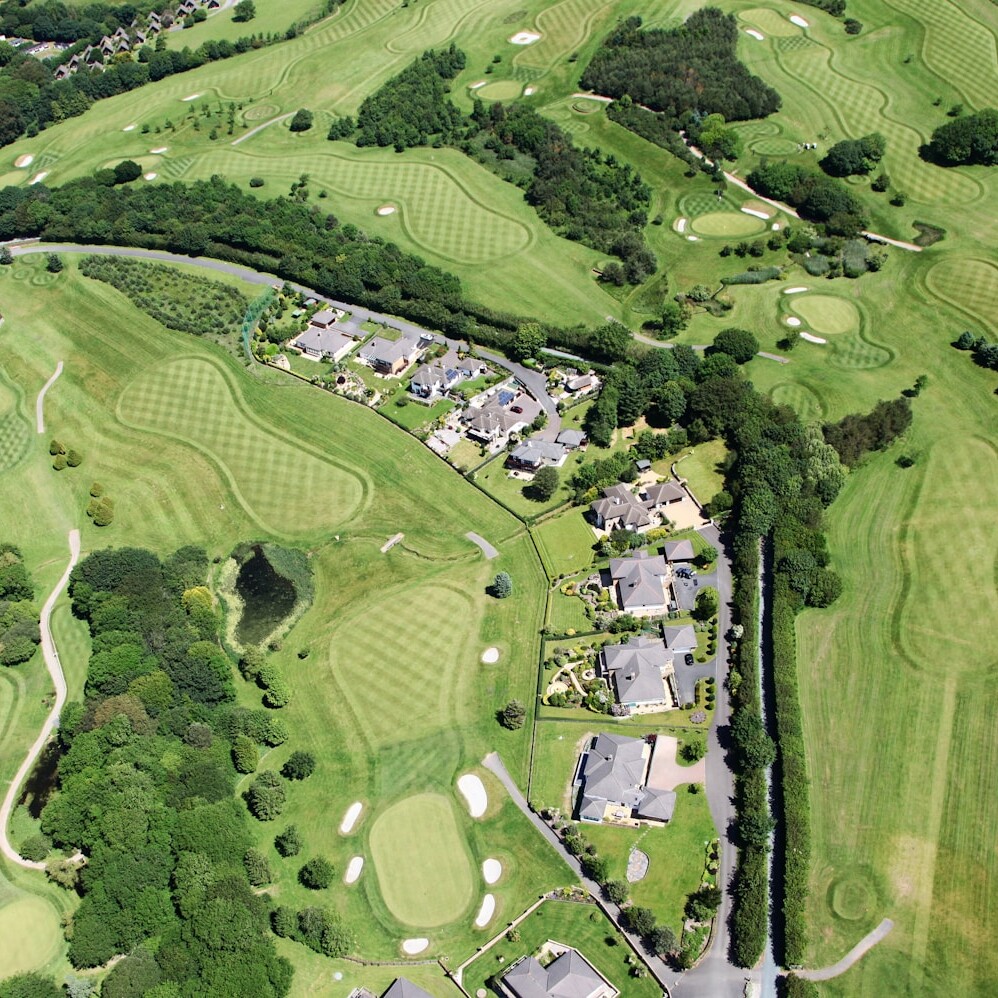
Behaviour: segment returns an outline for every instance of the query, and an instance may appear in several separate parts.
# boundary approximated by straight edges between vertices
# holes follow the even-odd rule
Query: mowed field
[[[65,566],[67,529],[81,527],[85,553],[106,544],[147,546],[163,554],[190,542],[223,557],[240,541],[269,539],[308,545],[316,578],[316,601],[275,656],[295,691],[284,716],[294,736],[260,764],[277,769],[294,748],[310,748],[320,762],[316,777],[292,788],[284,823],[252,824],[275,869],[274,896],[301,906],[318,901],[341,910],[370,958],[396,959],[403,939],[433,927],[430,955],[465,957],[484,933],[471,925],[485,889],[480,870],[485,858],[499,858],[504,872],[494,892],[498,919],[516,915],[540,889],[571,883],[571,875],[486,773],[489,806],[483,818],[471,820],[455,781],[496,748],[525,786],[530,732],[506,733],[494,720],[495,711],[515,695],[532,704],[546,581],[529,539],[517,522],[409,436],[371,411],[290,380],[260,382],[221,349],[157,325],[109,286],[79,277],[71,257],[63,274],[48,280],[41,257],[0,269],[4,298],[5,379],[27,444],[8,456],[0,508],[5,536],[21,546],[39,581],[40,600]],[[0,963],[6,970],[5,944],[27,965],[60,966],[59,917],[70,902],[34,875],[19,873],[1,885],[0,917],[35,927],[34,944],[26,949],[12,933],[0,938]],[[40,658],[0,677],[0,742],[4,771],[12,774],[42,721],[48,680]],[[462,857],[451,901],[435,915],[381,892],[378,868],[394,886],[393,861],[424,884],[444,857]],[[89,646],[85,628],[61,605],[52,620],[73,697],[82,687]],[[317,853],[330,857],[337,869],[336,885],[318,899],[296,882],[302,860]],[[89,486],[98,479],[115,501],[115,523],[102,531],[83,515]],[[83,465],[66,476],[51,470],[47,449],[53,435],[84,453]],[[272,840],[286,821],[300,825],[305,843],[301,858],[280,860]],[[45,399],[46,434],[34,432],[34,398],[61,358],[66,368]],[[484,593],[498,568],[511,572],[516,593],[500,603]],[[348,836],[338,832],[343,815],[354,800],[364,803],[362,817]],[[500,548],[492,563],[463,535],[473,529]],[[351,856],[368,860],[357,884],[341,883]],[[378,827],[411,845],[408,853],[393,851],[375,836]],[[428,799],[452,815],[445,837],[437,811],[410,807]],[[481,653],[494,645],[502,652],[498,665],[481,665]],[[247,705],[259,705],[259,689],[244,685],[239,695]],[[384,556],[379,547],[399,530],[406,539]]]

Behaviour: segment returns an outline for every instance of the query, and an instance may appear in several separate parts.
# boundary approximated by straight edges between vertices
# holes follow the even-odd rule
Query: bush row
[[[781,268],[776,266],[760,268],[721,278],[721,282],[726,285],[751,284],[761,284],[771,280],[779,279],[782,273]]]

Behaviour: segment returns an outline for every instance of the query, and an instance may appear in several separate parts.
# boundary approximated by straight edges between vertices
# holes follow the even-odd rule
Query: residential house
[[[55,80],[59,81],[64,80],[71,75],[72,71],[68,65],[64,64],[57,67],[54,74]]]
[[[428,992],[404,978],[401,977],[396,979],[388,989],[383,993],[382,998],[434,998]]]
[[[482,361],[472,357],[468,356],[463,360],[460,360],[456,366],[463,380],[471,380],[487,373],[488,369],[487,365]]]
[[[651,526],[652,519],[647,508],[626,485],[621,484],[608,487],[603,490],[603,498],[592,502],[590,508],[597,527],[611,531],[615,529],[627,529],[638,531]]]
[[[566,379],[564,383],[565,389],[569,392],[576,395],[582,395],[589,394],[597,390],[600,384],[599,380],[592,371],[583,375],[577,375]]]
[[[564,462],[567,456],[567,451],[560,443],[530,439],[519,444],[509,455],[506,462],[508,466],[531,471],[536,471],[545,466],[560,467]]]
[[[309,320],[310,324],[324,329],[330,327],[343,317],[344,313],[339,310],[329,309],[325,309],[316,312]]]
[[[444,394],[461,379],[457,368],[449,367],[439,362],[433,362],[419,366],[413,375],[409,387],[410,393],[419,398],[426,400],[432,400],[438,398]]]
[[[645,486],[642,492],[646,508],[657,510],[673,504],[682,502],[685,497],[683,489],[675,482],[667,481],[662,483]]]
[[[580,761],[575,783],[580,786],[577,810],[579,820],[591,823],[632,823],[642,820],[664,823],[672,819],[677,795],[672,791],[646,785],[653,748],[646,740],[611,734],[601,733],[596,735]]]
[[[673,657],[695,653],[697,646],[697,641],[695,629],[691,624],[679,626],[663,626],[663,634],[665,645]]]
[[[602,674],[615,693],[618,703],[634,710],[663,709],[676,703],[677,699],[667,688],[668,677],[673,674],[673,657],[663,640],[646,637],[632,637],[624,644],[615,645],[609,644],[603,647],[600,660]]]
[[[347,355],[355,346],[360,334],[358,330],[348,326],[323,327],[310,324],[306,329],[290,342],[290,346],[301,351],[303,355],[316,360],[328,360],[337,362]]]
[[[193,14],[197,7],[195,0],[182,0],[176,10],[177,17],[181,19],[191,14]]]
[[[531,424],[544,409],[541,405],[512,381],[492,391],[476,405],[470,405],[461,417],[467,425],[467,436],[493,446],[502,446],[510,435],[521,431]]]
[[[638,616],[661,614],[666,612],[668,600],[666,585],[671,572],[662,555],[650,555],[646,552],[640,551],[628,558],[610,559],[610,574],[617,591],[617,602],[621,609]]]
[[[688,538],[682,540],[666,542],[664,546],[664,552],[666,560],[671,563],[682,562],[688,562],[695,559],[696,553],[692,543]]]
[[[582,448],[586,446],[588,442],[588,438],[584,431],[577,429],[562,429],[556,437],[556,442],[563,445],[570,451]]]
[[[373,337],[361,350],[358,355],[359,359],[366,363],[379,373],[390,376],[397,376],[413,362],[421,350],[432,338],[427,334],[422,337],[407,333],[396,340],[390,340],[380,336]]]
[[[576,949],[559,946],[564,951],[544,967],[533,955],[525,957],[515,963],[501,978],[500,985],[503,993],[511,998],[617,998],[619,991],[608,982]]]

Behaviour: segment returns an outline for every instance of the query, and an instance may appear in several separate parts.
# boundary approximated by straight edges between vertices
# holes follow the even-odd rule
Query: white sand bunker
[[[363,807],[362,803],[358,801],[350,805],[345,814],[339,829],[341,834],[349,834],[355,826]]]
[[[181,99],[183,102],[187,102],[192,101],[196,99],[202,95],[199,93],[195,93]]]
[[[169,147],[161,146],[150,150],[151,153],[158,155],[166,152]]]
[[[493,664],[498,661],[500,656],[499,649],[495,647],[490,647],[484,651],[481,657],[481,662],[487,664]]]
[[[376,209],[376,214],[380,216],[387,216],[395,213],[397,209],[395,205],[385,204]]]
[[[510,42],[517,45],[529,45],[539,40],[542,36],[537,33],[529,31],[521,31],[509,38]]]
[[[776,222],[774,222],[771,226],[772,231],[777,231],[781,229],[780,223]]]
[[[344,883],[351,884],[356,882],[360,875],[364,865],[364,858],[360,856],[354,856],[349,862],[344,877]]]
[[[135,124],[131,124],[124,127],[122,132],[130,132],[134,130],[137,126]]]
[[[767,220],[772,216],[764,211],[746,207],[741,208],[742,212],[764,220]]]
[[[486,85],[487,81],[482,80],[474,83],[468,89],[473,91],[481,88]]]
[[[785,289],[783,293],[788,295],[801,293],[806,291],[809,289],[806,287],[795,287],[791,288]]]
[[[764,35],[760,32],[756,30],[752,29],[746,29],[746,34],[758,40],[764,40]]]
[[[488,858],[483,862],[482,867],[483,878],[488,885],[493,885],[498,881],[502,873],[502,865],[499,860],[492,858]]]
[[[797,327],[801,326],[801,321],[798,317],[786,317],[785,321],[788,326]]]
[[[31,179],[30,184],[33,185],[39,183],[43,180],[48,176],[48,171],[43,171],[38,173]]]
[[[801,332],[800,334],[801,338],[816,344],[823,344],[827,343],[827,340],[821,337],[816,336],[808,332]]]
[[[459,791],[466,800],[471,817],[478,818],[485,813],[488,803],[487,793],[480,777],[474,774],[464,774],[457,781]]]
[[[698,237],[694,235],[687,235],[687,237],[686,237],[688,241],[699,241],[699,237]]]
[[[429,945],[429,940],[424,937],[417,937],[404,940],[401,945],[402,950],[408,955],[415,955],[424,951]]]
[[[809,27],[809,23],[802,17],[793,13],[792,15],[789,15],[789,20],[794,24],[801,28],[805,28]]]
[[[16,159],[14,164],[16,168],[26,168],[32,164],[34,158],[33,155],[25,154],[20,156]]]
[[[479,912],[475,919],[474,923],[476,927],[481,928],[487,925],[493,917],[495,912],[496,903],[494,895],[490,893],[484,896],[482,902]]]
[[[687,218],[679,218],[676,223],[676,228],[679,233],[683,233],[685,231],[687,224]]]
[[[151,181],[157,178],[157,173],[153,172],[148,172],[144,174],[144,179],[147,181]]]
[[[531,96],[536,92],[536,88],[532,86],[527,86],[523,92],[524,96]]]

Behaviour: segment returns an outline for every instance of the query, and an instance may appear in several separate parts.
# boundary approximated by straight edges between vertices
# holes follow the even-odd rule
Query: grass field
[[[42,590],[54,583],[66,560],[65,537],[70,526],[81,526],[85,552],[106,543],[148,546],[163,553],[189,542],[226,555],[238,541],[307,536],[316,577],[316,601],[277,654],[296,696],[284,714],[296,737],[264,758],[264,767],[278,767],[291,748],[311,748],[320,760],[321,774],[294,791],[285,817],[303,829],[307,854],[326,854],[342,874],[351,856],[364,855],[370,861],[357,885],[340,885],[328,901],[340,909],[363,941],[365,956],[399,957],[399,942],[411,933],[382,897],[377,870],[386,862],[378,828],[398,833],[398,809],[414,802],[448,801],[452,816],[447,838],[432,839],[412,872],[435,865],[439,853],[464,856],[461,908],[443,906],[447,924],[435,923],[432,953],[460,958],[473,950],[479,931],[471,923],[483,886],[478,869],[486,857],[500,858],[506,872],[495,890],[498,918],[522,909],[538,889],[571,883],[571,875],[485,773],[491,805],[481,821],[471,821],[453,783],[461,772],[472,770],[487,751],[498,748],[509,768],[526,785],[530,731],[503,731],[494,712],[515,695],[532,704],[546,581],[532,544],[517,522],[423,447],[372,411],[264,371],[269,383],[254,379],[223,350],[184,334],[166,332],[109,286],[79,278],[69,256],[66,271],[41,287],[31,281],[36,263],[16,266],[6,279],[1,341],[21,420],[59,357],[66,369],[44,400],[47,432],[39,437],[30,423],[27,451],[5,473],[2,507],[7,536],[24,549]],[[48,683],[40,660],[0,676],[0,740],[11,773],[41,722]],[[18,947],[18,960],[56,967],[62,949],[43,931],[42,905],[53,908],[48,921],[55,928],[70,899],[21,872],[5,886],[0,915],[17,921],[39,928],[37,946]],[[80,693],[88,652],[87,630],[60,607],[52,620],[73,696]],[[277,872],[273,894],[301,905],[315,901],[295,880],[299,862],[279,860],[272,844],[275,826],[253,825]],[[88,488],[98,478],[116,501],[115,524],[101,532],[82,515]],[[64,477],[50,470],[48,437],[56,435],[83,451],[84,464]],[[516,592],[499,603],[484,590],[498,568],[511,572]],[[500,548],[500,558],[489,564],[463,534],[473,528]],[[361,800],[367,810],[351,836],[336,830],[350,802]],[[501,649],[500,665],[479,662],[487,646]],[[401,529],[403,544],[382,555],[383,541]],[[240,687],[247,706],[259,704],[259,690]],[[445,826],[430,814],[425,826],[444,836]],[[420,920],[395,897],[389,902],[406,916]],[[19,915],[3,916],[6,900]],[[13,513],[31,507],[30,521]]]
[[[518,926],[521,939],[515,943],[503,940],[468,967],[463,975],[463,986],[467,994],[474,994],[492,977],[521,957],[534,954],[549,939],[569,944],[577,948],[613,985],[630,998],[657,998],[662,990],[650,978],[636,979],[631,977],[627,958],[632,952],[627,943],[600,911],[594,906],[569,902],[547,901]]]
[[[722,440],[718,439],[699,444],[681,456],[677,464],[677,471],[682,478],[686,479],[689,488],[695,497],[702,503],[706,503],[724,487],[723,462],[726,458],[727,450]],[[665,474],[667,470],[663,468],[659,473]]]
[[[546,569],[551,577],[574,573],[584,569],[592,563],[594,556],[593,547],[596,541],[595,535],[579,507],[573,507],[534,526],[532,531]]]
[[[404,799],[391,806],[378,817],[370,832],[370,850],[381,893],[386,905],[400,922],[418,929],[430,929],[452,922],[468,909],[473,897],[473,875],[464,843],[454,816],[454,803],[440,794],[421,794]]]

